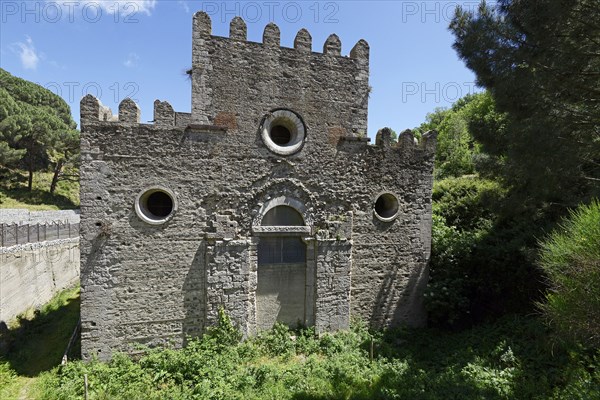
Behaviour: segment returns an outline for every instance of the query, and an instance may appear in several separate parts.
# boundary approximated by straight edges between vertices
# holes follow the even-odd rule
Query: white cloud
[[[117,1],[91,0],[84,0],[90,2],[94,2],[101,6],[104,10],[113,15],[118,9],[123,15],[128,15],[132,16],[138,13],[143,13],[150,15],[154,9],[157,3],[157,0],[125,0]]]
[[[40,60],[40,57],[37,53],[33,44],[32,38],[26,35],[26,42],[19,42],[15,43],[17,48],[16,50],[20,58],[22,64],[25,69],[30,69],[35,70]]]
[[[178,3],[183,9],[185,12],[189,14],[190,13],[190,9],[186,1],[184,0],[179,0]]]
[[[76,15],[80,17],[85,14],[88,18],[96,18],[96,12],[102,12],[113,15],[117,12],[125,18],[135,18],[135,16],[142,13],[150,16],[156,5],[158,0],[80,0],[76,2],[71,1],[51,0],[46,0],[46,2],[53,3],[53,5],[60,6],[63,10],[63,18],[74,18]]]
[[[124,65],[129,68],[132,68],[137,66],[140,58],[136,53],[129,53],[126,60],[124,61]]]
[[[60,64],[60,63],[54,60],[52,60],[48,62],[51,66],[57,69],[60,69],[65,70],[66,68],[67,67],[63,64]]]

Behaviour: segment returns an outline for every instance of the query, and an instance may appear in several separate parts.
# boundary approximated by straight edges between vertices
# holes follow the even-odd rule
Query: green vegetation
[[[15,77],[0,68],[0,179],[2,183],[0,195],[0,207],[6,207],[7,198],[34,205],[48,204],[60,207],[64,204],[68,207],[60,193],[55,199],[42,192],[47,191],[52,195],[61,191],[61,182],[78,183],[79,144],[79,132],[75,129],[76,125],[71,116],[71,112],[64,100],[50,91],[34,83]],[[34,174],[39,171],[50,172],[50,179],[45,182],[45,187],[36,186]],[[25,194],[22,189],[23,183],[26,190],[33,193]],[[26,177],[21,173],[26,170]]]
[[[401,399],[600,399],[600,371],[597,367],[600,353],[553,343],[546,327],[536,319],[519,317],[505,317],[493,324],[484,325],[459,333],[444,333],[436,330],[371,332],[362,324],[356,322],[351,331],[317,337],[311,329],[292,332],[282,325],[242,343],[235,341],[236,335],[226,319],[215,329],[198,341],[190,341],[184,350],[150,350],[136,362],[124,355],[116,355],[111,362],[73,362],[42,374],[30,387],[29,393],[36,399],[81,399],[84,395],[84,374],[88,376],[90,399],[366,399],[378,398]],[[6,380],[11,371],[4,369],[0,376]],[[373,360],[369,355],[373,345]]]
[[[557,278],[550,267],[539,268],[539,238],[545,237],[570,210],[580,203],[587,204],[598,194],[600,177],[600,111],[596,95],[599,85],[600,53],[591,49],[600,41],[600,26],[584,22],[593,16],[600,16],[600,2],[587,0],[569,2],[541,1],[535,6],[522,1],[500,0],[497,8],[483,3],[476,12],[458,9],[450,27],[455,36],[454,47],[486,91],[461,99],[449,109],[436,109],[416,131],[434,129],[439,132],[433,198],[433,235],[430,283],[427,296],[430,322],[438,326],[463,327],[509,313],[531,311],[549,285],[553,288],[547,298],[557,301]],[[572,279],[563,279],[564,291],[583,296]],[[591,272],[598,269],[596,253],[590,253],[586,266]],[[564,239],[564,247],[576,245],[576,236]],[[571,259],[571,269],[577,264]]]
[[[553,332],[540,319],[513,315],[455,333],[435,329],[372,331],[359,321],[354,321],[351,331],[316,336],[313,329],[293,331],[282,325],[242,342],[239,333],[221,311],[219,324],[198,340],[190,340],[184,349],[145,349],[145,354],[136,359],[117,353],[109,363],[72,361],[61,367],[60,358],[78,318],[78,290],[74,289],[60,294],[30,319],[24,318],[10,332],[13,350],[0,364],[0,398],[9,400],[22,398],[57,400],[80,399],[84,397],[84,375],[88,377],[88,399],[325,399],[524,399],[600,399],[600,350],[554,340]]]
[[[0,392],[0,399],[7,399],[30,398],[31,387],[40,373],[44,371],[48,371],[60,364],[64,352],[79,318],[79,288],[72,288],[59,293],[48,303],[38,310],[29,310],[11,321],[0,337]],[[70,355],[78,359],[80,351],[77,344]]]
[[[600,18],[600,3],[593,0],[565,2],[542,0],[534,5],[526,1],[499,0],[497,6],[489,6],[483,2],[477,11],[458,10],[449,28],[456,35],[454,47],[486,91],[460,100],[451,109],[436,109],[416,131],[434,129],[439,131],[433,199],[433,236],[430,280],[426,300],[430,322],[437,327],[458,329],[486,321],[495,321],[508,313],[529,313],[541,310],[564,343],[580,343],[595,349],[600,343],[600,249],[600,213],[597,198],[600,188],[600,109],[598,100],[600,60],[600,25],[586,22]],[[539,394],[539,398],[580,398],[581,394],[568,390],[559,395]],[[569,351],[570,356],[586,357],[584,347],[572,346]],[[598,371],[598,357],[587,360],[589,370]],[[539,346],[546,340],[536,334],[529,346]],[[513,394],[514,398],[536,398],[531,394]],[[569,219],[557,228],[557,222],[570,213]],[[538,242],[555,228],[546,241]],[[583,397],[598,398],[598,392]],[[577,211],[569,212],[579,204],[583,204]]]
[[[510,313],[531,313],[544,288],[543,277],[536,263],[537,241],[553,223],[544,212],[527,213],[522,209],[506,210],[506,205],[511,203],[513,194],[511,186],[494,173],[497,161],[482,150],[473,132],[484,128],[501,133],[505,128],[505,115],[498,113],[489,91],[460,98],[450,109],[437,109],[427,116],[427,121],[414,130],[421,133],[432,129],[438,131],[438,146],[436,151],[435,178],[432,198],[433,205],[432,253],[430,267],[430,280],[426,296],[426,305],[429,312],[429,322],[435,326],[457,328],[466,327]]]
[[[0,398],[5,399],[16,399],[18,398],[23,386],[25,386],[25,379],[21,379],[10,367],[10,364],[4,362],[0,362]]]
[[[546,296],[546,302],[540,304],[550,322],[557,326],[561,333],[571,339],[575,338],[594,346],[600,346],[600,202],[596,200],[589,205],[580,207],[571,213],[569,218],[551,235],[542,244],[541,259],[540,264],[549,278],[550,290]]]
[[[50,193],[48,189],[52,180],[53,172],[37,172],[33,174],[32,190],[28,190],[26,183],[27,182],[26,173],[17,171],[12,171],[9,177],[5,175],[0,182],[0,208],[25,208],[31,210],[46,210],[73,209],[79,207],[79,182],[67,180],[59,181],[54,193]]]
[[[500,130],[488,123],[494,120],[477,120],[469,127],[494,168],[491,172],[511,189],[511,196],[505,203],[504,211],[535,213],[541,211],[562,215],[582,202],[587,203],[600,194],[600,104],[598,100],[600,61],[600,24],[587,22],[600,20],[600,3],[596,0],[559,1],[553,0],[540,0],[533,2],[510,0],[499,0],[494,4],[482,2],[478,10],[458,9],[449,27],[455,36],[454,48],[465,63],[476,75],[478,84],[488,90],[504,120]]]
[[[79,319],[79,288],[74,288],[59,293],[48,303],[38,310],[31,310],[17,317],[15,321],[9,323],[8,331],[3,336],[3,341],[7,349],[2,355],[2,359],[9,363],[12,369],[19,374],[31,377],[38,375],[41,371],[46,371],[59,364],[74,329]]]
[[[468,326],[486,320],[492,320],[508,313],[528,313],[532,311],[544,288],[541,272],[536,263],[536,237],[542,233],[549,223],[540,218],[536,224],[529,224],[528,220],[502,216],[496,209],[508,193],[499,182],[472,175],[436,181],[434,185],[433,201],[432,254],[430,264],[430,280],[426,295],[426,302],[430,323],[436,326],[458,328]]]
[[[426,116],[426,121],[413,130],[418,136],[430,130],[438,131],[435,165],[435,179],[443,179],[449,177],[456,177],[473,174],[485,169],[492,170],[497,166],[490,163],[490,157],[481,151],[479,142],[475,140],[473,132],[484,128],[499,134],[504,128],[505,116],[497,112],[493,98],[488,92],[484,92],[465,96],[458,100],[450,109],[438,108]]]

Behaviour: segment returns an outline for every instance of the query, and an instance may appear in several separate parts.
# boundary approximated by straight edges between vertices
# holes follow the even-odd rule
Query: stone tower
[[[351,315],[361,317],[374,326],[421,325],[426,321],[422,303],[430,249],[432,172],[436,134],[426,134],[419,144],[408,130],[400,134],[397,144],[391,141],[389,129],[381,129],[373,146],[366,137],[367,123],[369,45],[361,39],[346,56],[342,56],[340,38],[331,34],[320,53],[313,52],[310,33],[300,29],[291,48],[280,47],[280,29],[272,23],[265,27],[262,43],[247,42],[246,23],[238,16],[231,21],[229,38],[212,36],[210,17],[200,11],[193,18],[192,113],[176,113],[167,102],[155,101],[153,124],[140,124],[140,110],[132,100],[123,100],[116,117],[92,95],[81,99],[81,151],[82,352],[85,359],[93,354],[107,359],[113,351],[132,351],[134,343],[154,345],[170,342],[183,346],[187,337],[201,335],[205,328],[216,321],[219,309],[224,308],[245,336],[270,327],[276,322],[313,326],[320,332],[347,328]]]

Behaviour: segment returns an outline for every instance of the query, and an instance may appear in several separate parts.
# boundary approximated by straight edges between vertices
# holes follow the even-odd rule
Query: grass
[[[27,384],[27,378],[22,378],[17,375],[14,370],[11,369],[9,363],[0,362],[0,398],[5,399],[15,399],[19,398],[20,393]]]
[[[199,341],[191,341],[185,349],[149,349],[138,361],[117,353],[111,362],[72,362],[41,373],[34,379],[24,380],[5,364],[0,369],[0,386],[9,381],[0,392],[5,399],[17,398],[25,392],[33,399],[81,399],[84,395],[83,375],[89,376],[89,399],[301,399],[314,400],[337,399],[408,399],[412,400],[447,399],[574,399],[589,400],[600,399],[600,352],[596,349],[589,349],[554,341],[552,334],[539,319],[514,316],[462,332],[450,333],[427,329],[419,330],[369,331],[364,324],[356,323],[350,331],[316,336],[311,329],[292,332],[282,326],[240,343],[229,327],[215,329]],[[374,351],[373,358],[369,355],[372,342]]]
[[[147,349],[146,354],[136,360],[117,353],[109,363],[93,360],[89,362],[74,361],[60,367],[60,357],[78,317],[78,293],[77,289],[62,293],[32,318],[22,320],[10,330],[12,349],[0,365],[0,399],[81,399],[84,395],[84,374],[89,378],[89,399],[292,399],[296,400],[355,399],[408,399],[413,400],[446,399],[574,399],[589,400],[600,399],[600,350],[556,341],[552,331],[537,318],[517,316],[504,317],[496,322],[453,333],[429,329],[413,330],[371,331],[362,323],[356,321],[350,331],[317,336],[311,328],[293,332],[283,325],[241,343],[227,318],[200,340],[192,340],[185,349]]]
[[[4,349],[1,360],[5,363],[3,369],[7,366],[19,376],[32,377],[38,376],[41,372],[50,370],[60,364],[65,349],[79,318],[79,288],[73,288],[59,293],[48,303],[39,310],[26,312],[9,323],[8,330],[3,336]]]
[[[34,211],[68,209],[79,208],[79,182],[61,181],[58,184],[54,194],[49,193],[50,184],[52,179],[52,172],[38,172],[34,174],[33,185],[32,191],[27,190],[27,174],[23,171],[13,171],[9,172],[3,171],[0,174],[0,208],[24,208]]]

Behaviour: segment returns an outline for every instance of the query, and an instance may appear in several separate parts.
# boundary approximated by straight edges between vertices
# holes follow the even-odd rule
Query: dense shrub
[[[430,322],[437,326],[463,327],[490,318],[495,318],[506,313],[530,310],[541,288],[539,272],[534,265],[535,234],[544,226],[532,223],[532,218],[514,219],[504,219],[494,210],[494,205],[504,198],[505,192],[498,183],[473,176],[466,176],[435,182],[433,194],[433,216],[432,249],[430,268],[430,280],[426,296],[426,302]]]
[[[578,339],[595,346],[600,346],[600,203],[597,199],[590,204],[582,206],[572,212],[559,228],[554,231],[541,245],[540,265],[548,277],[550,288],[546,295],[546,301],[541,303],[541,307],[547,317],[565,336]]]
[[[460,231],[473,231],[487,226],[496,217],[492,206],[505,195],[498,183],[490,180],[478,178],[475,174],[458,178],[448,178],[435,183],[432,194],[434,212],[445,220],[447,225],[454,227]]]
[[[14,370],[10,369],[10,364],[6,362],[0,361],[0,398],[4,399],[11,398],[16,398],[18,395],[19,389],[17,385],[18,383],[18,379],[17,375]]]
[[[154,349],[135,362],[125,355],[116,355],[111,362],[73,362],[44,374],[36,385],[38,399],[67,400],[84,398],[84,374],[88,376],[90,399],[378,399],[412,399],[416,400],[443,399],[598,399],[600,384],[600,353],[559,345],[552,348],[546,327],[534,318],[506,317],[494,323],[458,333],[441,333],[431,330],[402,330],[383,332],[369,332],[363,324],[355,324],[351,330],[318,336],[309,330],[293,332],[282,326],[242,342],[225,346],[214,334],[191,342],[182,350]],[[373,357],[369,354],[372,342]]]

